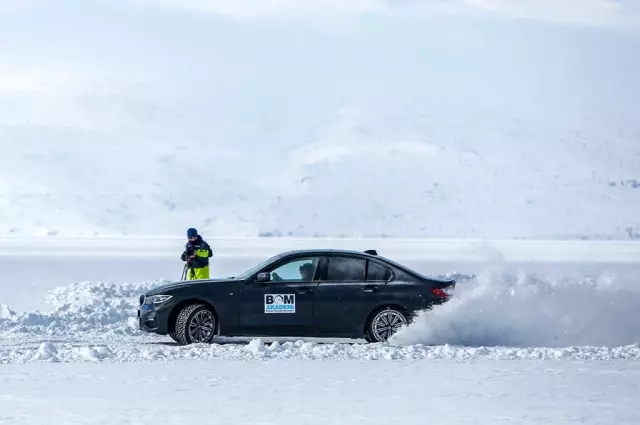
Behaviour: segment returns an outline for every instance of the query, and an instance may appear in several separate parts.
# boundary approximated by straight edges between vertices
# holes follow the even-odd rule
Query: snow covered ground
[[[640,419],[640,324],[636,319],[640,306],[640,269],[637,258],[638,243],[598,242],[484,241],[401,241],[249,239],[219,241],[224,254],[213,257],[214,276],[234,275],[267,256],[283,249],[326,244],[341,248],[375,248],[426,273],[457,276],[459,283],[455,300],[421,317],[386,344],[367,344],[359,340],[248,338],[227,338],[210,345],[177,346],[169,339],[140,333],[135,322],[138,295],[147,288],[179,275],[181,263],[171,248],[179,251],[181,241],[133,239],[96,239],[67,241],[45,238],[42,246],[37,240],[0,239],[0,416],[0,424],[50,424],[101,423],[138,424],[160,417],[167,425],[207,419],[215,423],[281,423],[283,418],[296,423],[388,423],[392,418],[407,423],[449,423],[598,424],[605,423],[636,424]],[[34,264],[27,247],[34,247],[40,261]]]
[[[0,423],[10,425],[148,424],[160,421],[166,425],[200,423],[236,425],[254,424],[259,425],[290,423],[305,425],[350,424],[385,425],[392,423],[448,425],[455,424],[492,425],[496,424],[557,425],[566,424],[599,425],[606,424],[635,425],[640,417],[640,362],[564,361],[543,362],[535,361],[502,362],[488,361],[460,362],[432,360],[427,361],[379,362],[350,360],[242,362],[211,360],[133,364],[31,365],[27,368],[19,365],[0,365]]]

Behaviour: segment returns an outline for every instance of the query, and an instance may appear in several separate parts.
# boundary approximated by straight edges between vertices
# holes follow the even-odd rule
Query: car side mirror
[[[271,280],[271,275],[272,274],[264,272],[266,273],[259,273],[257,276],[256,281],[259,282],[267,282]]]

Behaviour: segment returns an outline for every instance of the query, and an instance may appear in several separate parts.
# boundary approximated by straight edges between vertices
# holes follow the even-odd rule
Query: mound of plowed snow
[[[33,311],[18,314],[6,306],[0,306],[0,333],[22,339],[37,336],[62,337],[73,338],[81,336],[86,338],[88,333],[93,338],[118,334],[127,334],[132,335],[138,333],[136,320],[138,296],[160,282],[148,282],[127,284],[79,282],[66,287],[56,288],[49,293],[46,300],[53,308],[48,312]]]

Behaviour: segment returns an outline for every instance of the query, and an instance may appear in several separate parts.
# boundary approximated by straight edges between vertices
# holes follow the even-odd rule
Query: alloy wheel
[[[215,328],[215,320],[212,313],[206,310],[200,310],[190,319],[188,330],[191,341],[195,343],[205,343],[210,340]]]
[[[398,331],[399,328],[407,323],[405,316],[399,311],[392,309],[386,309],[379,312],[373,319],[371,325],[373,336],[376,341],[385,341]]]

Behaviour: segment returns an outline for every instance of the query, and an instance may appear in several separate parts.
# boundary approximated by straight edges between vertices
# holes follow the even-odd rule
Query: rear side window
[[[362,259],[345,257],[329,257],[327,273],[327,281],[364,281],[365,277],[365,272],[366,260]]]
[[[391,273],[389,269],[375,262],[369,261],[367,272],[367,278],[366,276],[367,281],[387,281],[391,277]]]

